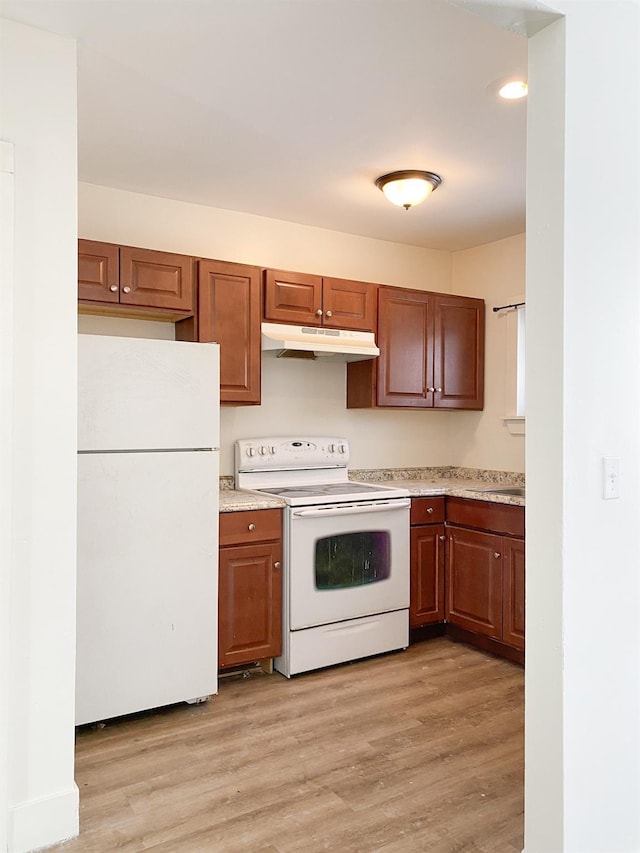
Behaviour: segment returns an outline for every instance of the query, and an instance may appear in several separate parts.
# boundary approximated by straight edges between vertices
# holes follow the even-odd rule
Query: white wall
[[[515,311],[494,313],[491,308],[524,300],[525,290],[525,234],[453,253],[452,291],[457,294],[486,299],[485,405],[483,412],[460,412],[451,423],[453,455],[460,466],[521,472],[525,470],[525,442],[523,434],[513,435],[502,418],[515,414],[516,352],[517,315]]]
[[[445,292],[451,291],[452,254],[428,250],[233,212],[85,184],[79,184],[79,234],[85,238],[160,249],[251,264]],[[459,413],[363,411],[345,409],[346,366],[342,364],[299,363],[263,356],[262,406],[222,408],[221,417],[221,475],[233,474],[233,440],[243,437],[323,431],[348,438],[352,443],[351,466],[357,468],[444,465],[452,462],[449,439],[450,422]],[[119,334],[143,327],[121,321],[80,316],[79,329],[84,332],[106,331]],[[154,323],[158,336],[166,336],[166,328]]]
[[[640,516],[640,255],[640,52],[640,4],[612,2],[557,2],[553,5],[568,16],[530,39],[530,79],[527,226],[528,417],[526,755],[526,853],[638,853],[640,847],[640,542],[635,534]],[[602,457],[620,456],[622,473],[620,500],[603,501]]]
[[[237,438],[293,432],[317,432],[321,423],[326,432],[347,437],[352,443],[352,468],[446,465],[450,464],[524,472],[524,437],[511,435],[502,419],[508,412],[507,391],[515,354],[506,339],[515,315],[497,316],[490,307],[524,296],[524,234],[455,254],[422,249],[227,211],[80,183],[79,208],[79,233],[83,237],[255,264],[474,296],[487,299],[486,403],[482,413],[363,411],[345,409],[346,370],[343,364],[302,363],[263,356],[262,405],[258,407],[231,407],[221,410],[221,474],[233,474],[233,441]],[[79,331],[92,333],[137,334],[172,337],[172,325],[87,316],[79,317]]]
[[[11,505],[11,558],[0,567],[10,586],[10,651],[8,681],[4,671],[0,694],[7,701],[8,757],[0,769],[6,776],[7,810],[6,850],[26,851],[76,834],[78,826],[78,793],[73,778],[74,746],[76,484],[76,208],[77,200],[76,111],[76,55],[74,42],[0,19],[0,86],[3,98],[0,136],[14,144],[14,273],[3,271],[3,305],[13,302],[12,364],[2,363],[2,386],[14,385],[11,424],[2,419],[3,436],[12,435],[13,481],[1,481],[2,506]]]

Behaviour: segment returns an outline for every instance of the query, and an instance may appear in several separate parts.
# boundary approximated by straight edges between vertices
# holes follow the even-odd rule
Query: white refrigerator
[[[93,722],[174,703],[200,700],[217,692],[218,494],[219,482],[219,345],[90,335],[78,335],[78,539],[76,725]]]

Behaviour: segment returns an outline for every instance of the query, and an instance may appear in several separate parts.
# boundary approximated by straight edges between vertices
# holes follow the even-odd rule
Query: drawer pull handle
[[[501,557],[501,554],[498,552],[494,552],[494,557],[497,559]]]
[[[281,562],[279,561],[275,561],[274,564],[273,563],[275,569],[280,569],[281,566]]]
[[[428,507],[426,511],[428,512],[426,513],[432,514],[434,512],[434,508],[432,507]]]
[[[254,523],[250,523],[248,526],[248,530],[251,531],[255,530],[256,525]]]

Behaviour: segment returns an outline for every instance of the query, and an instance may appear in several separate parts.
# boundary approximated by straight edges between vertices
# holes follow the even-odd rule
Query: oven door
[[[290,629],[296,630],[409,607],[409,517],[410,499],[396,499],[365,501],[290,509],[288,514],[287,549],[287,582]]]

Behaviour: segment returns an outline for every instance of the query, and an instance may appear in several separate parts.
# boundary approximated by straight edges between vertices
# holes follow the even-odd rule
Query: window
[[[502,312],[498,315],[501,323],[505,324],[504,336],[505,378],[506,383],[505,392],[505,406],[503,420],[510,433],[514,435],[524,435],[525,431],[524,422],[526,406],[525,399],[525,365],[526,343],[526,311],[523,303],[521,307]],[[525,302],[522,296],[504,302],[509,305]]]
[[[526,350],[525,346],[526,324],[526,309],[523,307],[517,310],[517,348],[516,371],[516,398],[515,413],[517,417],[525,417],[525,354]]]

